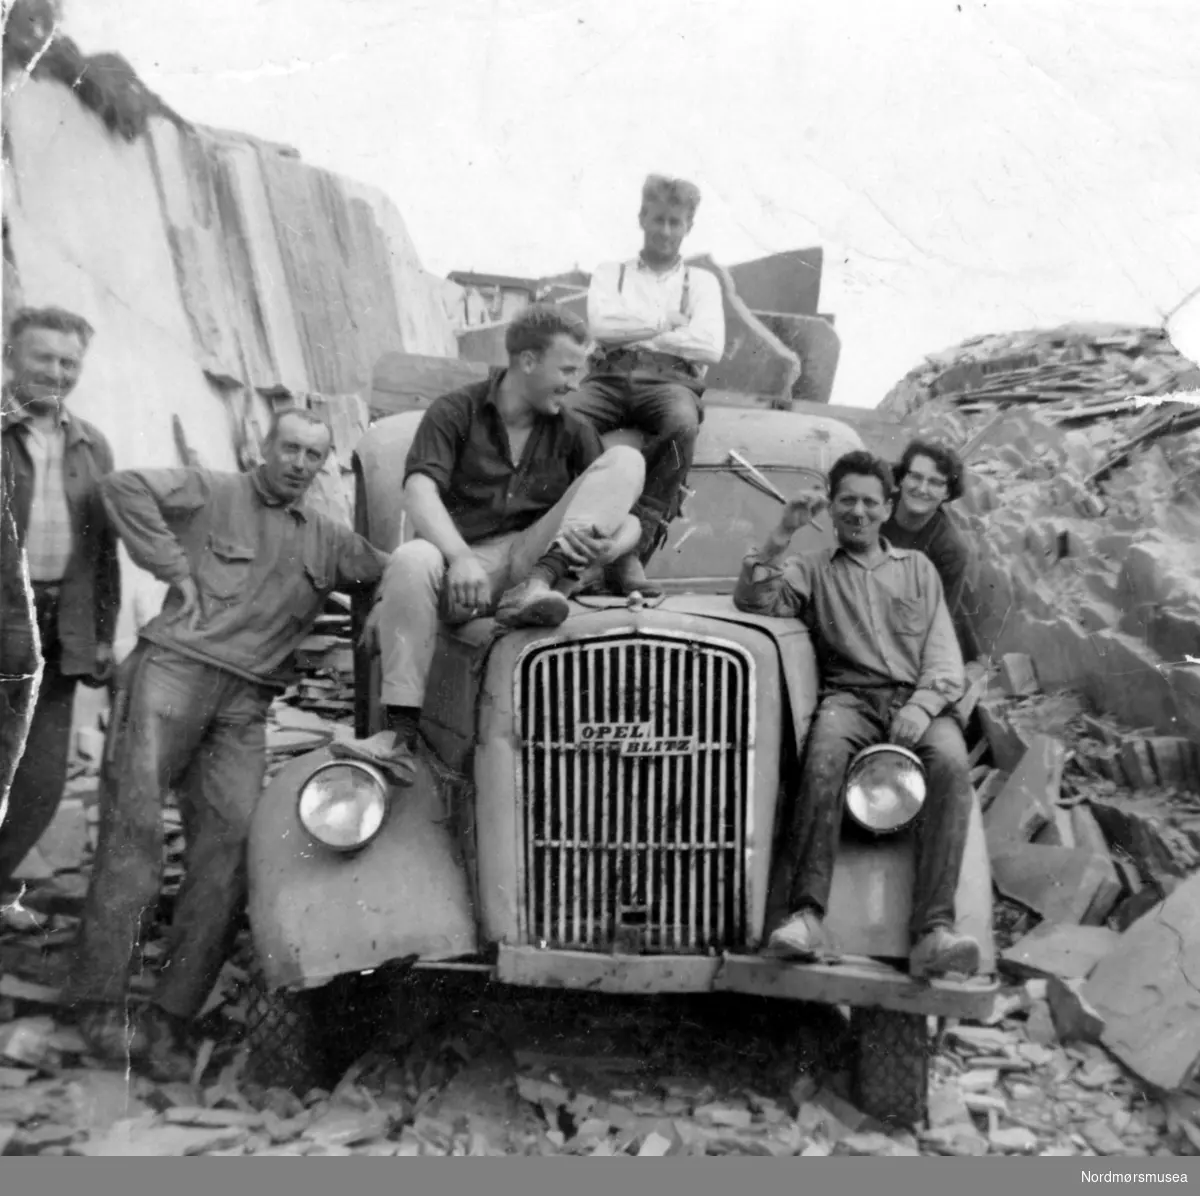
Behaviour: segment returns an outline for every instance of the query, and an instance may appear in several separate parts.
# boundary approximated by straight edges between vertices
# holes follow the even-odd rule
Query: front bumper
[[[990,1016],[999,986],[994,976],[961,981],[937,980],[927,983],[913,980],[895,967],[867,957],[846,956],[834,964],[791,963],[753,955],[692,956],[678,955],[620,955],[500,945],[494,976],[501,982],[523,986],[632,994],[734,992],[816,1003],[880,1008],[911,1014],[979,1020]]]

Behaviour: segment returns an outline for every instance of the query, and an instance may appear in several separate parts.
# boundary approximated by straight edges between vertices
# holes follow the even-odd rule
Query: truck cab
[[[742,993],[849,1007],[858,1049],[856,1096],[864,1110],[895,1124],[918,1124],[926,1113],[929,1016],[968,1018],[986,1015],[996,992],[990,875],[978,805],[974,807],[957,897],[959,925],[981,942],[982,974],[969,981],[915,982],[906,975],[914,850],[909,831],[873,836],[846,819],[827,921],[844,954],[837,963],[796,964],[763,957],[759,952],[779,916],[776,840],[784,802],[795,800],[799,765],[818,696],[817,662],[808,631],[798,620],[745,615],[730,597],[745,552],[761,542],[778,517],[779,503],[729,458],[732,449],[785,495],[826,472],[841,454],[864,447],[856,432],[836,419],[778,411],[713,406],[705,412],[682,512],[647,570],[667,591],[660,599],[578,596],[560,628],[504,630],[488,618],[443,630],[428,689],[415,784],[397,788],[372,768],[318,751],[292,761],[275,776],[256,812],[249,848],[250,918],[263,991],[263,1025],[285,1004],[294,1023],[309,996],[335,980],[408,959],[423,968],[477,967],[502,984],[623,993]],[[421,411],[390,416],[371,426],[355,452],[357,530],[387,553],[411,536],[403,508],[402,469]],[[302,807],[322,786],[338,788],[360,829],[335,845],[306,828]],[[382,729],[378,657],[356,652],[356,734]],[[795,550],[828,544],[829,528],[807,527],[796,537]],[[636,442],[636,434],[617,432],[606,443]]]

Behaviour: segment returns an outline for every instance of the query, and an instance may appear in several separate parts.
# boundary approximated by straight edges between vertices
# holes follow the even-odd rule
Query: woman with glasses
[[[892,515],[881,529],[882,537],[895,547],[923,551],[937,568],[965,662],[973,661],[980,653],[963,608],[964,581],[970,558],[970,549],[961,532],[944,509],[945,505],[957,499],[963,491],[963,465],[957,454],[947,447],[934,442],[915,440],[908,444],[895,471],[897,487]]]

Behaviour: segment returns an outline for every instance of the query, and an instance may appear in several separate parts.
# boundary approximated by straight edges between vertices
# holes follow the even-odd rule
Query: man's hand
[[[670,332],[682,327],[686,327],[690,322],[690,318],[682,313],[682,312],[669,312],[665,319],[665,331]]]
[[[113,646],[109,643],[97,643],[95,651],[95,666],[93,672],[93,679],[99,684],[106,684],[113,675],[114,665]]]
[[[829,503],[824,491],[817,489],[811,489],[799,492],[786,503],[778,527],[790,536],[817,516]]]
[[[479,558],[471,552],[451,559],[446,576],[446,590],[450,612],[455,618],[459,615],[473,617],[490,604],[491,594],[490,582],[485,568]]]
[[[577,528],[564,529],[557,539],[564,555],[575,568],[584,568],[593,564],[608,565],[616,558],[614,538],[600,534],[595,527],[585,529]]]
[[[894,716],[889,731],[889,737],[895,745],[911,749],[918,744],[931,724],[931,718],[924,710],[912,705],[905,705]]]
[[[97,643],[94,655],[95,664],[91,674],[80,678],[85,685],[91,688],[100,688],[106,686],[111,680],[114,670],[114,662],[112,645],[107,643]]]
[[[191,576],[175,582],[176,587],[182,595],[183,601],[179,609],[179,616],[187,621],[190,628],[195,628],[204,616],[202,602],[197,585]]]

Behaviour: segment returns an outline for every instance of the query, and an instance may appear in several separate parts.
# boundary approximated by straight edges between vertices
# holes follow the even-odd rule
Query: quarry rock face
[[[1079,690],[1096,710],[1111,713],[1130,728],[1200,744],[1200,556],[1200,406],[1166,397],[1198,385],[1200,371],[1156,329],[1074,324],[1061,329],[982,338],[926,359],[883,399],[880,411],[903,417],[916,434],[942,439],[967,454],[967,492],[950,510],[976,546],[968,596],[979,640],[994,660],[1014,651],[1029,655],[1044,690]]]

